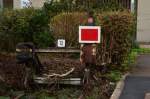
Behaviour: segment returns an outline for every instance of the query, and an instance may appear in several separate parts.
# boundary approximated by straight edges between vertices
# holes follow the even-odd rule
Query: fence
[[[131,7],[131,0],[98,0],[99,3],[105,4],[111,2],[111,1],[122,5],[124,8],[130,9]]]

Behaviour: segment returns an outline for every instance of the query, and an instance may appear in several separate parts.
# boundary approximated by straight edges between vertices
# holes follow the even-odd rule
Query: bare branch
[[[44,76],[48,77],[46,78],[55,77],[53,76],[58,77],[64,77],[72,73],[75,69],[76,68],[72,68],[71,70],[63,74],[58,74],[54,73],[50,75],[44,74]]]

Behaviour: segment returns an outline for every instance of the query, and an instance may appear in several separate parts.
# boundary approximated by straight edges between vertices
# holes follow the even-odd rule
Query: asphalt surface
[[[145,94],[148,93],[150,93],[150,55],[140,55],[137,59],[137,63],[135,67],[129,76],[126,77],[125,81],[125,85],[122,93],[121,94],[120,98],[118,99],[143,99],[145,98]]]

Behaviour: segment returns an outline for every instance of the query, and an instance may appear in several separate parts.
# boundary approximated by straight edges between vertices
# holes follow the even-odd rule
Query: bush
[[[50,31],[48,24],[49,24],[49,18],[45,12],[46,11],[40,10],[36,10],[36,12],[32,18],[31,19],[29,23],[30,23],[30,32],[34,33],[33,34],[33,41],[37,46],[38,47],[45,48],[49,46],[52,46],[53,44],[53,37],[51,33],[51,29]]]
[[[53,39],[52,35],[48,32],[38,32],[40,33],[36,33],[34,36],[34,42],[37,46],[38,44],[38,47],[43,48],[50,46],[53,46],[54,45],[53,40]]]
[[[111,82],[116,82],[120,80],[121,79],[121,75],[122,75],[120,71],[117,71],[113,70],[115,71],[112,70],[111,72],[107,74],[107,75]]]
[[[103,11],[116,11],[125,9],[127,8],[122,5],[124,5],[122,1],[119,1],[119,2],[116,0],[107,0],[109,1],[104,0],[98,1],[100,0],[59,0],[59,2],[58,2],[54,0],[50,0],[44,3],[44,7],[43,7],[46,11],[47,12],[53,13],[55,15],[64,11],[66,12],[81,11],[88,11],[90,8],[90,10]]]
[[[121,65],[122,63],[125,59],[130,51],[131,45],[132,44],[131,40],[133,32],[131,32],[134,24],[133,17],[131,13],[124,11],[122,12],[110,12],[98,14],[96,17],[96,24],[101,26],[102,27],[101,42],[98,46],[97,61],[97,65],[108,64],[115,66]],[[62,38],[66,39],[67,45],[69,47],[79,47],[78,38],[78,29],[79,25],[83,25],[87,23],[86,22],[87,18],[85,13],[80,13],[74,12],[76,13],[62,13],[56,16],[51,20],[51,24],[50,25],[52,29],[53,27],[53,34],[55,39]],[[80,21],[83,20],[83,22]]]
[[[133,34],[132,29],[134,25],[134,21],[133,20],[134,18],[132,14],[128,12],[125,11],[121,12],[111,12],[107,13],[99,14],[97,18],[100,24],[97,25],[101,25],[102,29],[102,38],[101,44],[99,44],[98,52],[99,52],[97,60],[98,58],[98,63],[113,64],[115,66],[120,66],[127,56],[131,49],[132,40],[132,36]]]
[[[40,46],[45,47],[51,44],[52,42],[52,40],[51,40],[52,36],[51,37],[48,25],[48,19],[42,11],[33,9],[34,8],[27,8],[29,9],[13,10],[4,10],[4,11],[0,13],[0,35],[1,39],[0,40],[0,50],[9,51],[14,51],[15,49],[16,44],[19,42],[33,42],[37,44],[37,46],[42,47]],[[37,40],[39,37],[40,35],[40,38],[45,36],[45,37],[47,36],[47,38],[42,38],[45,39],[46,41],[50,41],[49,44],[45,43],[45,41],[43,42],[39,40]],[[48,36],[46,35],[49,35],[49,38]],[[42,33],[44,34],[41,34]],[[42,35],[44,36],[41,36]]]
[[[18,13],[21,11],[15,10],[17,11],[9,10],[5,10],[1,13],[0,22],[0,38],[1,36],[0,43],[1,41],[0,45],[1,50],[13,50],[17,42],[21,42],[25,41],[25,40],[30,38],[30,34],[28,34],[29,24],[28,19],[34,14],[31,11],[27,10],[22,10],[22,13]]]
[[[74,12],[76,13],[62,13],[58,15],[53,18],[52,19],[50,23],[50,28],[52,28],[53,33],[55,40],[60,39],[58,38],[62,38],[66,40],[66,43],[67,47],[79,47],[78,38],[78,26],[81,25],[82,25],[86,23],[86,20],[87,18],[85,13]]]

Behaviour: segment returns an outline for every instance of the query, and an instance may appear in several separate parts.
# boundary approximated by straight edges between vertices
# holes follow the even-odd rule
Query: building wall
[[[41,8],[44,4],[45,0],[31,0],[32,4],[33,7],[36,8]],[[13,3],[14,9],[18,9],[22,8],[21,5],[21,0],[14,0],[14,5]]]
[[[16,9],[20,9],[21,7],[21,0],[14,0],[13,3],[13,8]]]
[[[32,2],[32,6],[36,8],[41,8],[44,4],[45,0],[31,0]]]
[[[150,43],[150,7],[149,3],[150,5],[150,0],[138,0],[138,9],[137,24],[137,41],[139,42],[143,42]]]

